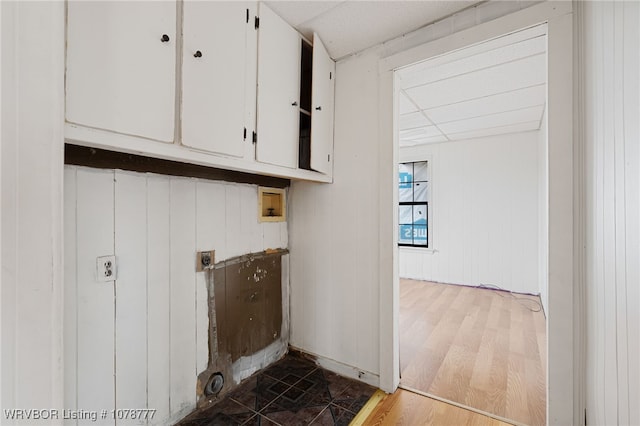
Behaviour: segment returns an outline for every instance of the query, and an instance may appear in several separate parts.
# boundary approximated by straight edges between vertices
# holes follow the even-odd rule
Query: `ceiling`
[[[541,25],[431,59],[402,69],[397,72],[400,86],[399,112],[400,146],[412,146],[540,129],[546,104],[546,25]]]
[[[392,1],[264,1],[270,8],[307,38],[312,41],[314,31],[318,34],[332,58],[337,59],[376,45],[410,32],[450,15],[478,2],[478,0],[466,1],[403,1],[396,0]]]

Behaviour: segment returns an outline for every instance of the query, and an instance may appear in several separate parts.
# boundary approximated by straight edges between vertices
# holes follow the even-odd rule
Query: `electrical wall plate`
[[[117,270],[116,265],[116,255],[110,255],[108,256],[101,256],[96,259],[96,274],[98,282],[110,282],[116,280],[116,274]]]
[[[200,272],[212,268],[215,262],[215,250],[211,250],[207,251],[196,252],[196,272]]]

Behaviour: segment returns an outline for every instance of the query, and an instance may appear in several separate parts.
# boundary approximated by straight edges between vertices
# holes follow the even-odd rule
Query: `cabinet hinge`
[[[246,12],[246,23],[250,22],[249,21],[249,10],[247,7]]]
[[[254,130],[252,133],[252,141],[255,145],[257,142],[257,134]]]
[[[330,162],[330,154],[328,154],[328,157],[327,161]]]
[[[258,29],[259,28],[260,18],[256,16],[255,19],[255,29]]]
[[[243,136],[243,140],[246,140],[247,134],[247,130],[245,126]]]
[[[332,72],[330,72],[330,81],[332,78]]]

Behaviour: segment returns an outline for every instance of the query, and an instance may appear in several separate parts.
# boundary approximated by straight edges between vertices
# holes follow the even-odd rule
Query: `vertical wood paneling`
[[[281,222],[280,225],[280,248],[284,248],[289,246],[289,242],[288,223],[286,222]],[[287,202],[287,205],[289,205],[289,202]]]
[[[640,151],[638,146],[640,109],[638,76],[640,72],[640,4],[633,2],[589,2],[584,4],[581,36],[584,47],[584,78],[582,82],[584,93],[584,138],[586,154],[586,172],[587,310],[587,423],[592,424],[640,424],[640,410],[636,401],[640,400],[640,332],[640,318],[637,311],[640,301],[639,245],[640,239],[639,203],[640,189]]]
[[[261,225],[258,221],[257,215],[258,209],[257,188],[254,186],[243,185],[239,186],[241,207],[239,213],[241,217],[241,233],[240,240],[248,242],[248,247],[244,249],[248,252],[258,252],[263,250],[263,230]]]
[[[226,224],[225,228],[226,256],[231,257],[247,253],[250,246],[249,242],[241,240],[241,229],[242,223],[241,210],[241,196],[239,187],[235,185],[225,185],[225,197],[226,201],[225,206]]]
[[[536,294],[540,292],[538,262],[540,240],[538,232],[540,171],[538,165],[538,146],[540,142],[537,131],[471,140],[432,145],[401,150],[400,161],[431,159],[431,207],[433,215],[430,231],[433,237],[431,250],[400,248],[400,277],[468,285],[492,284],[517,292]]]
[[[114,360],[115,349],[114,340],[114,282],[96,282],[96,257],[114,254],[114,202],[113,171],[99,171],[84,169],[77,169],[77,214],[76,219],[77,239],[77,308],[78,312],[77,335],[77,359],[78,365],[77,406],[85,410],[98,410],[115,408]],[[113,420],[99,418],[96,424],[114,424]]]
[[[216,251],[216,261],[223,260],[229,258],[228,245],[226,240],[227,236],[226,232],[227,226],[226,199],[226,185],[219,183],[207,185],[207,201],[206,206],[208,206],[207,213],[209,215],[208,219],[213,226],[210,237]]]
[[[117,278],[115,282],[115,350],[116,408],[146,407],[147,401],[147,314],[147,265],[148,261],[147,250],[147,180],[146,175],[115,171],[115,251],[117,263]],[[116,424],[146,424],[146,419],[116,419]]]
[[[318,348],[332,348],[334,345],[334,338],[335,334],[332,328],[325,326],[327,317],[333,317],[333,309],[332,297],[334,290],[331,286],[321,285],[317,283],[328,282],[331,276],[331,261],[309,265],[309,273],[313,278],[314,285],[313,288],[312,299],[316,306],[326,306],[326,309],[321,309],[315,308],[314,329],[316,344]],[[329,247],[317,243],[322,235],[326,235],[331,232],[331,224],[327,221],[318,219],[330,216],[333,212],[330,200],[327,200],[320,203],[315,204],[313,208],[317,225],[312,227],[307,230],[307,237],[311,243],[307,249],[314,258],[322,258],[324,254]]]
[[[281,247],[280,240],[281,242],[281,224],[277,222],[266,222],[261,224],[263,236],[263,249],[272,248],[277,248]]]
[[[313,306],[308,306],[311,298],[307,296],[306,289],[311,287],[312,283],[308,281],[314,278],[308,275],[306,267],[309,261],[304,255],[310,243],[308,239],[304,238],[292,238],[290,261],[292,278],[298,274],[309,278],[297,285],[292,285],[290,294],[291,300],[291,342],[299,347],[305,348],[309,351],[313,351],[312,342],[312,338],[308,334],[310,320],[316,320],[312,310]],[[309,213],[310,204],[305,202],[306,195],[303,190],[298,194],[296,185],[293,185],[291,193],[291,198],[296,201],[290,205],[290,214],[289,218],[294,228],[298,218],[306,218]],[[297,318],[300,318],[300,323],[298,324]],[[308,317],[305,313],[309,313]]]
[[[196,251],[214,250],[219,246],[221,237],[217,231],[225,222],[216,221],[216,212],[219,198],[215,197],[221,193],[224,200],[223,185],[214,183],[198,181],[196,185]],[[197,352],[197,373],[203,372],[207,367],[208,361],[208,329],[209,325],[207,281],[208,273],[197,273],[196,278],[196,320]],[[220,260],[218,251],[216,251],[216,262]]]
[[[196,321],[195,314],[196,298],[194,257],[196,244],[195,209],[195,180],[187,179],[172,179],[170,183],[170,221],[171,303],[170,307],[171,315],[171,349],[171,414],[172,418],[186,413],[195,406],[196,364]]]
[[[158,411],[148,424],[165,425],[170,415],[170,356],[171,352],[170,329],[171,310],[170,295],[171,258],[170,249],[170,189],[169,178],[149,175],[147,179],[147,221],[146,225],[147,243],[147,293],[148,297],[147,306],[148,311],[147,328],[147,407],[154,408]]]
[[[2,85],[1,133],[0,193],[1,215],[0,322],[0,407],[5,408],[57,408],[62,406],[64,397],[63,360],[64,289],[63,276],[63,220],[61,216],[63,205],[63,163],[64,123],[64,3],[2,3],[1,67]],[[11,421],[3,414],[1,422],[5,424],[24,423]]]
[[[64,272],[65,279],[64,290],[64,350],[64,369],[65,373],[64,380],[64,407],[72,410],[77,409],[77,382],[78,378],[77,349],[77,281],[76,277],[77,271],[76,259],[77,255],[76,214],[76,168],[65,168],[64,175]],[[77,420],[65,419],[64,425],[77,425]]]
[[[627,357],[628,397],[628,424],[640,424],[640,404],[636,403],[640,398],[640,337],[640,268],[640,263],[636,260],[640,258],[640,145],[638,141],[640,137],[640,92],[640,15],[640,5],[634,2],[626,2],[617,7],[623,8],[624,48],[622,52],[624,61],[623,82],[624,87],[622,100],[624,107],[622,112],[624,129],[622,133],[625,143],[624,151],[625,187],[624,199],[626,230],[626,261],[625,266],[626,286],[625,303],[627,307],[625,321],[627,325],[628,351]]]
[[[238,254],[261,250],[267,244],[263,226],[257,222],[257,191],[256,186],[116,171],[100,171],[68,165],[65,169],[65,307],[65,380],[67,407],[76,407],[113,408],[151,408],[157,411],[149,422],[133,421],[129,423],[167,424],[177,421],[195,407],[197,374],[208,366],[208,293],[205,273],[195,273],[195,255],[197,251],[216,249],[216,261]],[[95,283],[96,257],[115,253],[118,265],[117,282]],[[269,246],[287,248],[287,222],[270,224]],[[288,280],[288,269],[283,276]]]

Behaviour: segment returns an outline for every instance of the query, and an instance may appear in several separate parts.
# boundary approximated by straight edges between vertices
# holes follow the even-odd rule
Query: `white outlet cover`
[[[96,274],[98,282],[111,282],[116,280],[116,275],[117,271],[116,266],[116,258],[113,254],[109,256],[101,256],[96,259]]]

